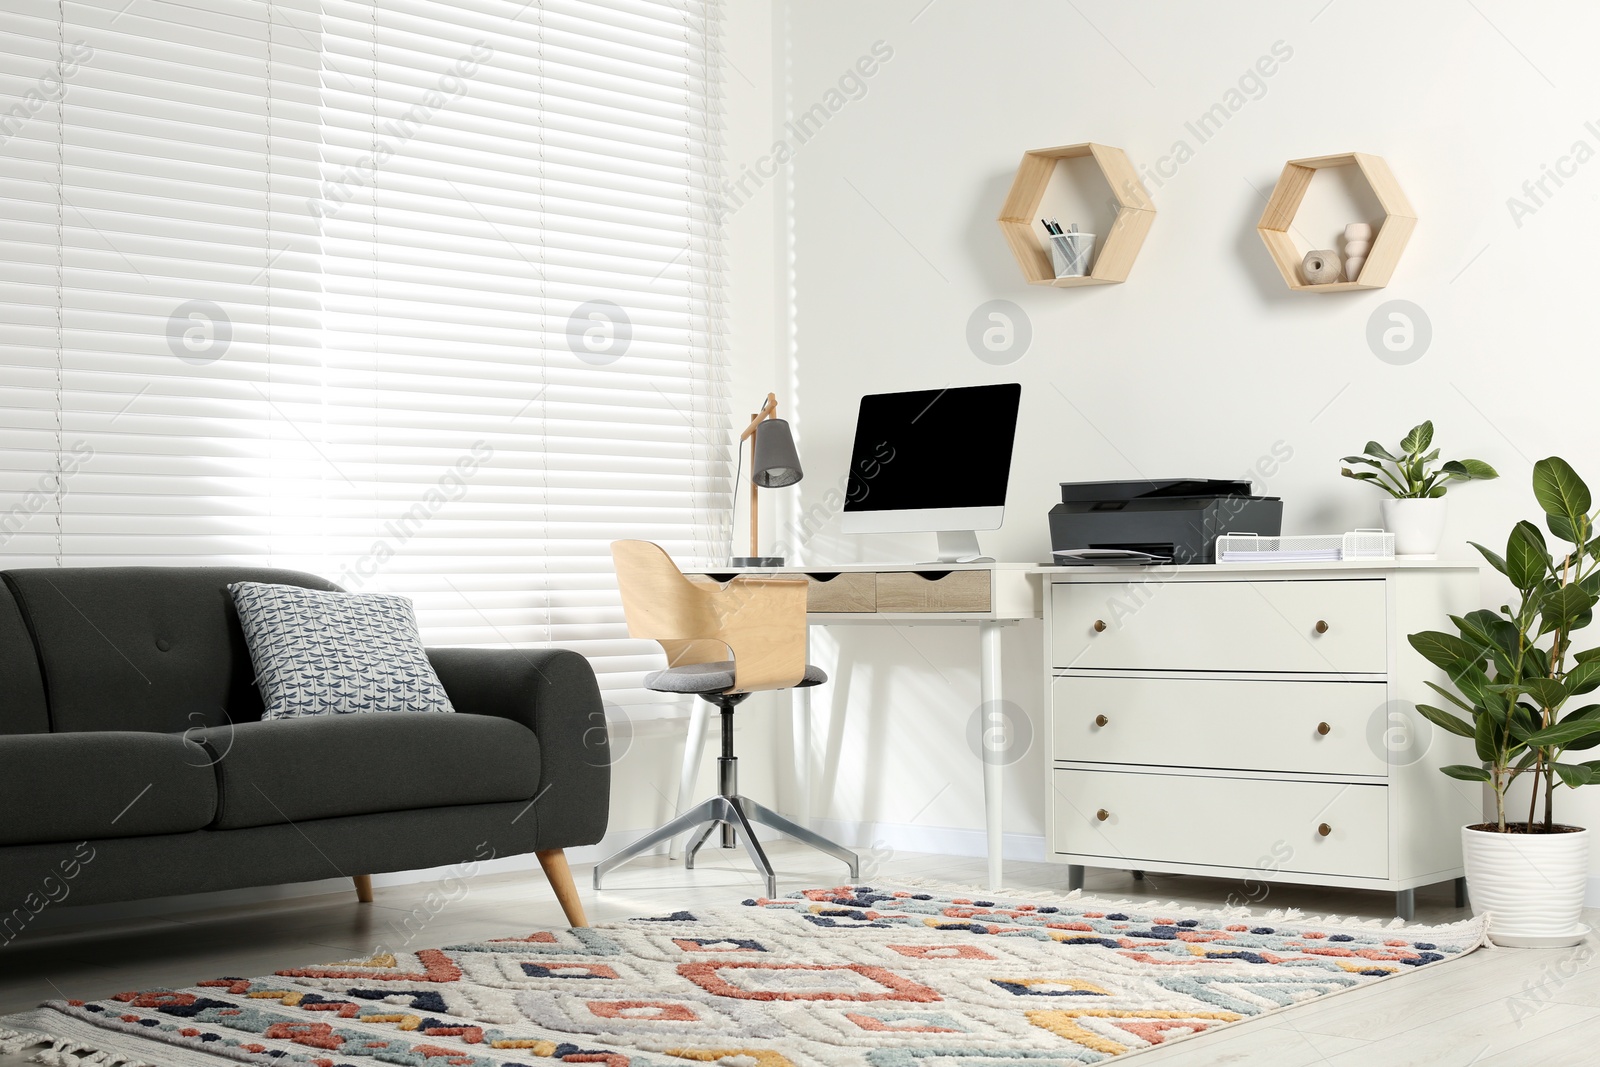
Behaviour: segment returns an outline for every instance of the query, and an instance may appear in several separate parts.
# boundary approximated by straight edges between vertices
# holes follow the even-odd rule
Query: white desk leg
[[[703,757],[709,705],[706,701],[696,698],[693,702],[684,751],[677,801],[676,816],[685,813],[695,801],[693,791]],[[674,838],[669,841],[669,859],[675,859],[679,856],[678,839]]]
[[[988,888],[993,891],[1001,889],[1003,878],[1003,831],[1002,808],[1004,776],[1003,771],[1003,752],[990,752],[986,743],[979,745],[983,752],[983,774],[987,843]],[[1002,622],[984,621],[979,624],[981,647],[980,663],[981,695],[982,705],[989,718],[982,733],[983,739],[1005,735],[1006,727],[1000,707],[1002,696],[1001,671],[1002,667],[1001,646]]]
[[[806,829],[810,829],[812,795],[811,780],[811,687],[797,687],[792,690],[792,751],[796,790],[795,810],[792,814],[793,820]]]

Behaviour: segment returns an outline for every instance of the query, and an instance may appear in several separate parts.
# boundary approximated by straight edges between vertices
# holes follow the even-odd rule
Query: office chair
[[[859,857],[854,853],[739,794],[733,740],[733,710],[752,692],[810,686],[826,681],[824,671],[806,663],[806,580],[741,576],[721,586],[692,582],[682,574],[665,551],[649,541],[615,541],[611,547],[630,636],[659,641],[670,665],[645,677],[645,686],[654,691],[696,695],[720,709],[722,752],[718,761],[719,793],[605,859],[594,867],[594,888],[600,889],[603,876],[627,861],[685,832],[697,832],[684,856],[686,868],[693,869],[695,857],[710,835],[720,827],[722,848],[733,849],[741,843],[764,878],[768,898],[777,896],[775,873],[751,826],[759,823],[847,863],[852,879],[859,879]]]

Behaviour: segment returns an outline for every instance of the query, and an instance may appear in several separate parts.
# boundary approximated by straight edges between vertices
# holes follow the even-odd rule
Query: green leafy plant
[[[1399,445],[1399,455],[1393,454],[1376,441],[1368,441],[1363,455],[1345,457],[1341,462],[1363,464],[1376,469],[1372,471],[1357,471],[1347,467],[1340,468],[1342,476],[1372,483],[1399,499],[1443,497],[1449,482],[1494,479],[1499,475],[1488,463],[1475,459],[1454,460],[1436,464],[1441,450],[1430,448],[1434,434],[1433,422],[1427,420],[1409,431]]]
[[[1428,682],[1455,710],[1419,704],[1418,711],[1440,728],[1474,741],[1480,764],[1442,767],[1453,778],[1490,784],[1496,797],[1497,831],[1554,832],[1553,797],[1558,786],[1577,787],[1600,780],[1600,760],[1574,761],[1573,755],[1600,745],[1600,702],[1566,710],[1573,699],[1600,688],[1600,647],[1574,651],[1574,634],[1590,625],[1600,590],[1600,545],[1590,491],[1568,462],[1554,456],[1535,463],[1531,484],[1549,532],[1563,544],[1552,554],[1539,527],[1525,520],[1512,527],[1503,556],[1475,542],[1474,546],[1518,591],[1518,606],[1502,605],[1498,612],[1482,609],[1450,618],[1458,633],[1430,631],[1409,635],[1411,647],[1448,674],[1452,689]],[[1526,824],[1507,823],[1505,808],[1508,789],[1523,774],[1534,775]],[[1543,798],[1543,822],[1535,824],[1536,805]]]

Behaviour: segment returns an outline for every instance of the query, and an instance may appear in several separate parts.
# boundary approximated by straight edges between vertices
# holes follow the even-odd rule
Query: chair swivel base
[[[593,883],[596,890],[602,889],[602,878],[613,869],[664,842],[690,831],[697,832],[693,845],[685,851],[685,867],[693,870],[695,857],[703,844],[720,825],[724,830],[724,847],[734,847],[733,836],[740,841],[765,881],[767,898],[777,897],[777,884],[774,870],[753,830],[753,823],[761,824],[846,863],[852,879],[860,878],[860,860],[856,854],[745,797],[734,794],[713,797],[595,865]]]

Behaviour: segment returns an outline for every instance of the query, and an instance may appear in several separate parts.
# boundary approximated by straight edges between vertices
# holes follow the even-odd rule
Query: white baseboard
[[[813,819],[812,826],[817,832],[851,848],[876,857],[881,862],[895,852],[911,852],[964,857],[985,857],[987,853],[987,834],[984,830],[866,821],[852,821],[832,819]],[[1003,833],[1002,853],[1006,860],[1041,862],[1045,860],[1044,836],[1039,834]]]

